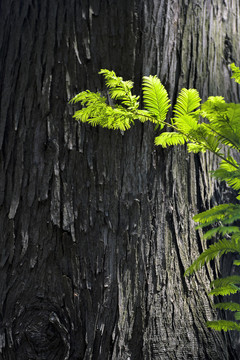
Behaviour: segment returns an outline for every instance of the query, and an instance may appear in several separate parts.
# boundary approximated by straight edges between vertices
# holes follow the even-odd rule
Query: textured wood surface
[[[138,360],[237,359],[234,349],[237,345],[236,339],[231,345],[229,337],[209,330],[205,326],[205,321],[216,316],[207,293],[213,271],[204,269],[191,279],[182,277],[185,270],[203,247],[195,231],[192,216],[216,201],[217,191],[207,173],[215,161],[210,157],[189,156],[183,148],[164,150],[156,148],[153,143],[155,134],[152,124],[138,124],[125,134],[77,124],[72,118],[74,108],[66,102],[74,95],[84,89],[101,90],[104,82],[96,73],[102,68],[112,69],[125,78],[134,80],[138,92],[143,75],[158,74],[174,101],[181,86],[196,87],[204,99],[209,95],[225,95],[227,100],[236,100],[238,96],[237,87],[230,82],[228,64],[239,59],[239,2],[235,0],[217,1],[189,0],[135,0],[110,1],[52,0],[0,0],[0,250],[0,359],[7,360],[43,359],[50,360],[105,359]]]

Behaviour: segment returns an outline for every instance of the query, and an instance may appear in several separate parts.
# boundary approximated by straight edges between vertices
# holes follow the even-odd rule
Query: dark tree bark
[[[8,360],[45,359],[122,359],[179,359],[237,359],[236,354],[228,336],[206,329],[205,321],[216,316],[207,294],[212,273],[210,268],[204,269],[191,279],[183,278],[184,271],[201,250],[202,246],[191,217],[214,201],[213,185],[207,173],[212,166],[213,159],[209,156],[189,156],[183,148],[161,150],[154,146],[154,127],[150,124],[139,124],[124,134],[78,124],[72,119],[73,109],[66,101],[83,89],[103,90],[103,81],[96,73],[102,68],[112,69],[125,78],[134,80],[138,92],[142,75],[157,74],[165,85],[174,102],[180,87],[196,87],[204,99],[209,95],[223,95],[228,100],[237,100],[237,87],[230,82],[229,63],[239,60],[239,2],[235,0],[218,1],[202,0],[134,0],[111,1],[51,0],[1,0],[0,5],[0,113],[0,219],[1,247],[0,268],[1,272],[0,293],[0,359]]]

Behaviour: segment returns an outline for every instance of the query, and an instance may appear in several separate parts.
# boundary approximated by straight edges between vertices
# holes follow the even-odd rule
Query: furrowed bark
[[[154,146],[154,125],[140,123],[124,134],[78,124],[72,118],[75,107],[66,102],[78,92],[87,89],[100,91],[104,89],[103,79],[96,74],[102,68],[114,69],[122,78],[135,80],[136,93],[140,90],[142,75],[157,74],[168,90],[173,101],[182,87],[196,87],[204,100],[211,95],[221,95],[232,101],[238,100],[238,89],[230,80],[229,62],[238,61],[239,7],[238,0],[213,3],[209,1],[142,1],[75,1],[28,0],[22,1],[2,0],[0,4],[0,192],[1,275],[0,290],[0,359],[8,360],[43,359],[162,359],[237,359],[237,341],[205,328],[205,321],[216,317],[212,302],[207,295],[212,274],[211,268],[201,270],[194,278],[184,278],[183,273],[204,246],[195,230],[192,216],[215,201],[217,191],[208,174],[215,161],[211,156],[189,156],[183,148],[163,150]]]

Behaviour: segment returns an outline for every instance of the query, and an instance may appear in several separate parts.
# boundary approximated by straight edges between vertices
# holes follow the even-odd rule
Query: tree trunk
[[[211,268],[203,269],[193,278],[183,278],[184,271],[203,248],[191,217],[214,201],[214,187],[207,172],[212,166],[213,159],[209,156],[189,156],[184,148],[162,150],[154,146],[154,126],[150,124],[138,124],[124,134],[78,124],[72,119],[73,107],[66,101],[84,89],[103,90],[103,82],[97,73],[101,68],[113,69],[126,79],[134,79],[138,93],[143,75],[157,74],[165,85],[174,102],[180,87],[196,87],[204,99],[210,95],[223,95],[228,100],[237,100],[237,87],[230,80],[229,62],[236,61],[239,53],[239,2],[235,0],[218,1],[202,0],[137,0],[107,1],[1,0],[0,5],[0,102],[0,219],[1,245],[0,268],[1,272],[0,293],[0,360],[53,359],[119,359],[124,360],[167,359],[237,359],[236,347],[229,337],[205,328],[205,321],[216,316],[211,299],[207,295],[212,272]]]

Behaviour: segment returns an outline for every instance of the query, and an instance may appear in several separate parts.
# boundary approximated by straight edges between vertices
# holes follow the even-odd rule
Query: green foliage
[[[221,221],[221,224],[225,225],[230,224],[240,219],[240,204],[233,204],[229,203],[231,204],[223,204],[213,207],[213,208],[196,215],[193,218],[195,221],[199,223],[199,224],[198,228],[202,228],[207,226],[212,225],[216,222]]]
[[[240,305],[239,303],[231,302],[225,302],[221,303],[215,304],[215,307],[221,310],[229,310],[233,312],[240,311]]]
[[[240,276],[236,275],[232,275],[224,278],[218,278],[212,281],[211,283],[211,287],[219,288],[222,287],[226,286],[230,284],[240,284]]]
[[[84,91],[71,100],[74,102],[81,102],[82,106],[87,105],[80,110],[76,111],[74,115],[74,118],[83,122],[87,122],[93,126],[101,125],[102,127],[106,127],[110,129],[116,129],[125,130],[130,128],[131,124],[134,120],[134,116],[128,111],[124,108],[116,105],[114,108],[106,104],[106,98],[97,93],[93,93],[89,91]]]
[[[139,109],[139,96],[132,95],[133,81],[125,81],[120,77],[117,76],[114,71],[110,71],[106,69],[102,69],[99,73],[104,76],[106,85],[108,89],[109,95],[113,104],[108,104],[106,98],[97,93],[92,92],[88,90],[80,93],[70,100],[70,103],[74,103],[80,102],[82,109],[75,111],[74,118],[82,122],[88,123],[93,126],[98,125],[102,127],[115,130],[119,129],[123,131],[128,130],[135,122],[135,120],[140,120],[141,122],[150,121],[157,124],[162,128],[170,105],[170,103],[167,92],[164,87],[156,76],[143,77],[143,98],[145,106],[143,110]]]
[[[226,237],[221,240],[216,241],[205,250],[199,256],[186,271],[185,274],[189,275],[193,273],[206,263],[215,258],[229,252],[240,254],[240,228],[233,224],[240,219],[240,204],[222,204],[199,214],[194,217],[195,221],[199,222],[199,227],[204,228],[219,223],[216,227],[211,229],[206,232],[204,238],[209,239],[216,235]],[[218,295],[225,296],[239,292],[240,276],[236,275],[228,276],[224,278],[218,278],[211,282],[212,289],[209,293],[209,295],[220,296]],[[228,302],[224,303],[220,303],[216,305],[217,308],[223,310],[229,310],[235,312],[235,321],[230,322],[225,320],[213,321],[207,323],[208,327],[217,330],[240,330],[240,325],[238,322],[240,319],[239,315],[240,313],[240,305],[232,302]],[[233,265],[240,265],[240,260],[234,260]],[[226,166],[230,166],[228,162]]]
[[[165,126],[171,130],[170,132],[163,132],[155,138],[155,144],[163,147],[186,144],[189,152],[197,153],[209,151],[219,157],[221,161],[217,169],[211,173],[216,178],[225,182],[236,191],[240,191],[240,165],[238,161],[240,150],[240,104],[226,103],[222,96],[210,96],[203,105],[196,89],[182,89],[173,108],[173,117],[169,122],[165,121],[170,105],[170,101],[166,90],[158,78],[154,76],[143,77],[143,97],[144,109],[139,109],[139,96],[132,95],[133,82],[124,80],[116,75],[114,71],[104,69],[99,72],[104,76],[110,99],[109,103],[101,94],[88,91],[84,91],[72,98],[71,103],[80,102],[82,108],[74,113],[75,119],[93,126],[97,125],[111,129],[128,130],[138,119],[142,122],[150,121],[156,124],[161,129]],[[185,275],[191,275],[207,263],[230,252],[237,255],[233,262],[234,266],[240,266],[239,256],[240,252],[240,228],[238,224],[240,217],[240,204],[221,204],[195,216],[194,220],[199,223],[198,228],[213,227],[205,233],[204,238],[215,240],[200,255],[185,272]],[[240,330],[240,304],[229,302],[216,304],[216,308],[223,310],[229,310],[235,313],[235,321],[220,320],[207,322],[207,326],[216,330]],[[240,276],[236,275],[223,278],[217,278],[211,284],[212,289],[208,295],[229,295],[239,292]],[[240,84],[240,69],[231,63],[232,77],[236,82]],[[236,199],[240,200],[240,192]],[[229,155],[234,153],[238,156]]]
[[[199,116],[199,110],[196,110],[200,105],[201,100],[198,93],[195,89],[182,89],[178,97],[175,105],[173,110],[174,116],[172,120],[171,119],[172,128],[178,132],[165,133],[167,132],[162,133],[157,137],[155,139],[155,144],[160,145],[164,147],[168,146],[181,144],[182,145],[191,138],[191,134],[197,131],[200,126],[197,120]]]
[[[236,275],[232,276],[227,276],[229,277],[215,279],[215,280],[211,282],[211,287],[214,288],[210,291],[209,295],[228,295],[233,294],[240,290],[240,288],[237,286],[235,285],[240,284],[240,276]]]
[[[234,315],[235,319],[236,320],[240,320],[240,312],[236,312]]]
[[[231,330],[235,330],[240,331],[240,324],[236,323],[235,321],[219,320],[217,321],[207,321],[207,326],[215,330],[220,331],[222,330],[226,332],[226,331]]]
[[[133,82],[131,81],[123,81],[122,77],[117,77],[114,71],[110,71],[106,69],[103,69],[98,73],[101,74],[105,77],[105,81],[106,85],[109,89],[109,94],[112,99],[115,100],[122,101],[120,102],[128,108],[126,109],[132,110],[134,111],[138,109],[139,105],[138,98],[139,100],[139,96],[132,95],[131,90],[133,87]]]
[[[160,145],[164,148],[168,147],[166,146],[169,145],[178,145],[178,144],[182,145],[185,143],[186,139],[187,138],[183,135],[175,132],[164,132],[161,134],[162,135],[155,138],[155,143],[156,145]]]
[[[240,84],[240,71],[239,67],[235,66],[235,65],[233,62],[230,66],[231,69],[233,73],[231,78],[235,79],[235,83],[236,82]]]
[[[240,109],[240,104],[226,103],[222,97],[210,97],[202,106],[201,115],[206,118],[209,122],[208,128],[210,132],[214,135],[217,141],[222,144],[227,145],[231,148],[239,149],[240,143],[238,133],[239,129]]]
[[[230,240],[226,239],[223,239],[218,241],[211,245],[205,250],[204,250],[198,258],[194,261],[190,267],[186,270],[185,275],[189,275],[192,274],[200,268],[206,263],[209,262],[218,256],[221,257],[222,255],[230,252],[235,253],[240,253],[240,241],[238,244],[238,240],[233,239],[231,238]]]
[[[205,233],[203,237],[205,240],[210,239],[214,236],[219,235],[225,236],[223,235],[235,233],[239,233],[239,237],[240,235],[240,228],[237,226],[224,226],[222,225],[217,227],[212,228]]]
[[[212,289],[209,293],[209,295],[216,295],[214,296],[220,295],[224,296],[233,294],[237,293],[240,289],[240,288],[239,288],[233,284],[230,284],[228,285],[214,289]]]
[[[160,127],[163,127],[163,124],[166,118],[167,113],[170,106],[170,101],[166,90],[157,77],[158,76],[148,76],[150,77],[143,76],[143,88],[142,86],[143,93],[143,97],[145,108],[154,117],[151,120],[160,124]]]
[[[220,165],[218,169],[212,173],[216,178],[222,181],[226,181],[230,187],[231,186],[234,190],[240,190],[240,167],[239,169],[237,162],[230,156],[226,159],[232,163],[234,162],[235,163],[235,167],[226,161],[224,159],[220,164]]]
[[[173,111],[175,116],[174,115],[174,120],[176,120],[180,118],[182,118],[186,115],[190,115],[188,116],[195,118],[197,121],[199,113],[199,110],[195,110],[200,107],[200,103],[201,99],[200,99],[198,91],[194,89],[187,89],[183,88],[180,93],[177,99],[177,101]]]
[[[74,103],[80,102],[82,106],[82,109],[75,112],[74,117],[77,120],[88,123],[93,126],[99,125],[101,127],[115,130],[118,129],[124,131],[130,128],[139,117],[144,121],[144,113],[140,111],[141,115],[137,115],[137,111],[139,106],[138,97],[132,94],[131,90],[134,84],[130,81],[123,81],[122,77],[117,77],[114,71],[110,71],[105,69],[99,72],[105,77],[106,85],[109,89],[109,94],[112,100],[119,101],[121,104],[116,103],[112,106],[107,103],[106,97],[101,96],[99,93],[95,93],[88,90],[78,94],[69,102]]]

